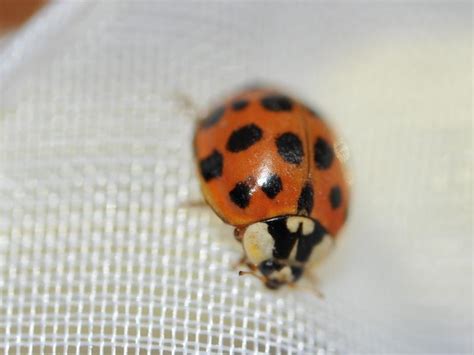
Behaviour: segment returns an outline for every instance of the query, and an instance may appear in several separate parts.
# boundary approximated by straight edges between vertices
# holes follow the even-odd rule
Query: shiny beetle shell
[[[246,90],[225,101],[224,104],[214,109],[208,117],[200,122],[195,134],[194,145],[202,190],[206,200],[221,219],[234,226],[243,226],[278,216],[291,215],[299,215],[308,216],[320,222],[334,238],[345,222],[349,200],[349,191],[342,164],[335,152],[335,138],[331,130],[319,115],[301,103],[285,95],[270,89]]]

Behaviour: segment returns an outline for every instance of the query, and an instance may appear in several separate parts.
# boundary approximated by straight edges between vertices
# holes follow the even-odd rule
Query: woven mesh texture
[[[471,63],[471,3],[315,3],[186,3],[109,1],[95,5],[91,2],[52,3],[20,32],[1,44],[0,60],[0,347],[8,353],[110,353],[169,352],[345,354],[350,353],[469,353],[472,349],[472,298]],[[193,165],[191,144],[194,116],[178,99],[185,94],[202,110],[231,89],[256,79],[276,83],[296,93],[328,115],[339,132],[352,169],[354,200],[349,223],[333,256],[317,272],[325,299],[318,299],[305,283],[299,288],[269,292],[253,278],[240,277],[230,266],[240,258],[241,249],[232,237],[232,228],[223,224],[208,208],[190,207],[189,202],[201,199]]]

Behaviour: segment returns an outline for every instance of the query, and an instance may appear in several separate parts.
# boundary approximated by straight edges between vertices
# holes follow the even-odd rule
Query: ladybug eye
[[[263,262],[259,265],[259,269],[262,274],[266,276],[270,275],[272,272],[281,270],[283,266],[279,263],[278,263],[271,259],[270,259]]]
[[[266,276],[270,274],[274,269],[273,261],[271,260],[266,260],[259,265],[259,270],[260,270],[262,274]]]

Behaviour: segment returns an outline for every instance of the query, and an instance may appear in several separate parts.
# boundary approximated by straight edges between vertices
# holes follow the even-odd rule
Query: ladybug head
[[[303,272],[303,268],[300,266],[291,266],[283,263],[273,258],[272,259],[268,259],[262,262],[258,265],[258,269],[263,276],[265,281],[265,286],[271,289],[277,289],[285,284],[292,283],[296,282],[302,276]]]
[[[261,263],[260,263],[255,271],[240,271],[238,275],[252,275],[260,279],[267,288],[275,290],[286,284],[292,284],[298,280],[302,276],[303,272],[303,268],[300,266],[292,266],[284,264],[280,262],[275,259],[269,259]]]
[[[309,218],[300,216],[283,216],[252,224],[240,231],[239,238],[242,242],[246,257],[250,264],[255,267],[255,272],[251,274],[258,277],[269,289],[276,289],[286,284],[291,284],[299,280],[303,273],[303,268],[307,259],[301,257],[303,251],[297,248],[298,242],[301,238],[305,238],[305,241],[318,240],[312,236],[316,230],[314,221]],[[302,246],[304,247],[308,244],[309,249],[307,254],[311,253],[312,246],[307,243]]]

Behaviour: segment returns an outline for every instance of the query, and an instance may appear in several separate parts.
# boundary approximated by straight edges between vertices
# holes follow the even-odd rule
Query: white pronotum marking
[[[314,247],[310,257],[308,261],[308,265],[313,266],[318,264],[327,257],[327,255],[331,252],[333,248],[335,243],[333,238],[327,234],[326,234],[321,242]]]
[[[274,241],[268,230],[267,224],[259,222],[251,225],[247,228],[244,234],[243,241],[243,246],[246,254],[249,261],[256,265],[257,265],[266,260],[272,258],[273,255]]]
[[[294,216],[292,217],[288,217],[287,222],[287,227],[289,231],[293,233],[297,232],[298,229],[300,224],[302,224],[302,231],[303,235],[306,235],[310,234],[314,231],[314,227],[315,227],[314,223],[315,222],[310,219],[305,217]]]

